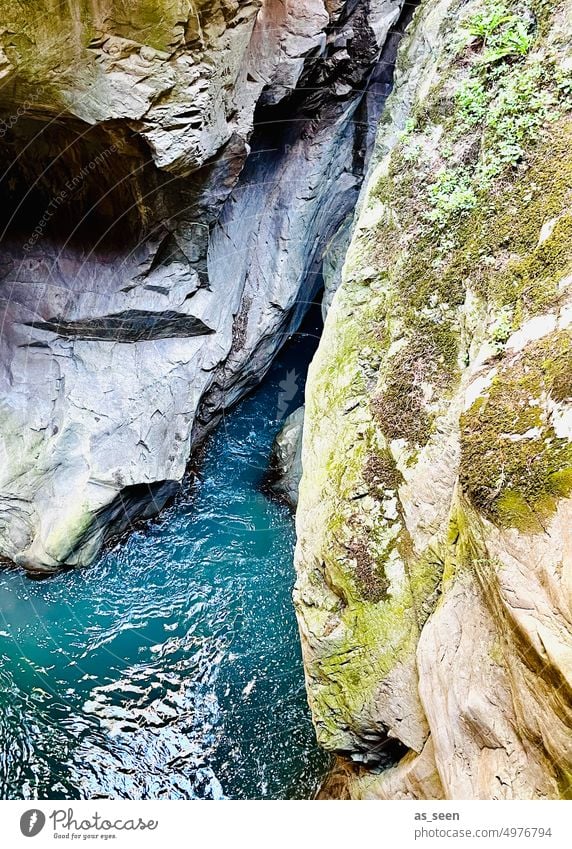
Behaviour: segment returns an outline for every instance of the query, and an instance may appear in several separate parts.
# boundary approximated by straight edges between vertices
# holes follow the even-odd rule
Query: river
[[[259,489],[272,441],[282,419],[302,402],[306,368],[316,346],[317,324],[311,319],[285,348],[259,389],[227,415],[207,444],[199,479],[187,485],[171,508],[102,555],[92,567],[33,582],[16,568],[0,572],[0,797],[6,799],[128,798],[132,799],[311,798],[326,767],[326,758],[317,748],[306,702],[299,642],[292,604],[294,525],[288,509],[268,499]]]

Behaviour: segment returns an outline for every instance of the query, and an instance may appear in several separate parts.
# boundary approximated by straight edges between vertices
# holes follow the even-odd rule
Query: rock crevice
[[[1,33],[0,148],[6,164],[0,269],[1,348],[0,361],[0,555],[37,572],[90,562],[110,533],[164,505],[164,494],[182,480],[190,454],[221,414],[264,376],[276,351],[298,325],[318,286],[326,242],[355,205],[369,149],[366,128],[378,119],[378,103],[364,94],[390,27],[400,13],[401,0],[342,2],[261,0],[164,3],[62,5],[39,3],[33,15],[10,1],[0,4],[5,27]]]

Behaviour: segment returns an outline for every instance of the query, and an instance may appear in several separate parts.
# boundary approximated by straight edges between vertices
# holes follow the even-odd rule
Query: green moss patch
[[[495,522],[530,532],[543,531],[545,520],[554,512],[559,498],[569,495],[572,490],[572,445],[569,440],[557,437],[547,412],[546,399],[556,400],[570,390],[570,375],[572,371],[572,339],[569,333],[559,332],[532,345],[501,367],[485,397],[479,398],[461,418],[461,441],[462,451],[460,481],[473,504]]]
[[[552,406],[569,399],[572,389],[570,336],[561,332],[501,360],[509,336],[528,318],[561,307],[562,279],[571,273],[572,142],[568,75],[561,61],[569,48],[546,37],[554,17],[538,18],[536,1],[506,2],[501,22],[483,22],[482,34],[468,24],[476,9],[492,14],[500,3],[452,3],[442,34],[443,48],[427,62],[418,100],[411,105],[407,76],[388,112],[406,126],[397,144],[383,133],[362,214],[346,260],[343,283],[330,313],[309,386],[306,433],[309,446],[306,485],[314,488],[312,505],[320,514],[314,581],[329,588],[327,610],[307,603],[303,613],[309,632],[320,636],[320,651],[309,671],[320,742],[332,749],[360,724],[355,719],[372,716],[383,682],[396,666],[413,664],[419,632],[451,582],[485,558],[481,514],[499,525],[539,532],[562,496],[572,492],[572,453],[568,441],[557,436],[551,418]],[[462,371],[481,354],[496,356],[498,372],[487,393],[461,417],[461,480],[450,514],[422,553],[409,535],[400,498],[404,482],[390,452],[407,478],[421,456],[431,461],[433,446],[451,426],[450,400],[457,395]]]

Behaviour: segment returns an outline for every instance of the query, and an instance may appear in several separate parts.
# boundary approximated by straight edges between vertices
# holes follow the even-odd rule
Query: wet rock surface
[[[277,436],[273,444],[270,460],[269,483],[268,489],[294,509],[297,507],[299,485],[302,474],[302,444],[304,413],[303,406],[293,412],[287,419]]]
[[[49,5],[29,16],[9,1],[0,5],[6,28],[2,33],[1,152],[6,164],[0,284],[2,323],[0,366],[0,554],[37,573],[90,562],[108,535],[161,508],[182,479],[191,451],[226,409],[262,378],[280,346],[297,326],[319,283],[323,250],[356,202],[379,103],[363,94],[401,3],[394,0],[351,3],[225,2],[181,4],[99,4],[89,11],[63,9],[56,21]]]

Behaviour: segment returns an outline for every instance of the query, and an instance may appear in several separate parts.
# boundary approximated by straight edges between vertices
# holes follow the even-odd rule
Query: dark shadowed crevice
[[[63,319],[51,318],[45,321],[37,321],[28,325],[40,330],[50,331],[64,338],[71,338],[87,340],[126,342],[150,341],[169,338],[198,336],[213,333],[213,329],[196,317],[169,311],[158,314],[142,310],[129,310],[117,314],[89,320],[67,321]]]

